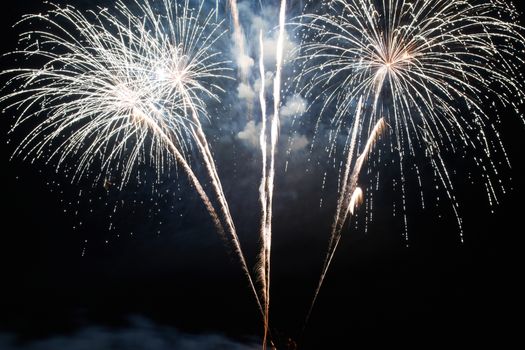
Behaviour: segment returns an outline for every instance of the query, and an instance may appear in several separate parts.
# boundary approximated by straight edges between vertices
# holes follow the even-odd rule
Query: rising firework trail
[[[27,59],[34,58],[47,62],[40,68],[21,68],[5,71],[1,74],[11,76],[7,85],[16,87],[14,91],[0,98],[0,102],[7,103],[7,109],[15,109],[19,115],[13,129],[17,129],[22,125],[36,125],[14,152],[34,159],[48,157],[49,161],[56,160],[58,169],[72,156],[79,160],[72,178],[81,178],[101,160],[100,178],[105,178],[105,173],[119,171],[122,175],[122,186],[130,179],[137,164],[150,161],[159,174],[175,163],[183,169],[205,205],[219,232],[234,248],[262,313],[263,309],[247,266],[201,120],[211,119],[206,106],[206,99],[221,100],[217,92],[223,92],[218,82],[230,79],[228,63],[214,46],[224,36],[223,23],[214,23],[215,12],[203,13],[204,2],[196,9],[189,8],[189,0],[179,3],[169,0],[149,1],[135,0],[133,11],[120,0],[115,4],[115,14],[105,8],[83,13],[70,6],[62,8],[56,5],[46,14],[26,15],[18,25],[23,25],[33,21],[41,23],[45,29],[38,31],[31,30],[21,35],[20,43],[24,48],[11,54]],[[197,149],[205,165],[220,211],[220,216],[190,165],[188,153],[193,148]]]
[[[261,183],[259,189],[259,194],[262,214],[260,231],[261,239],[261,250],[259,256],[258,268],[259,280],[261,284],[261,294],[265,312],[264,319],[264,327],[265,327],[263,343],[263,349],[266,345],[266,339],[269,327],[267,313],[269,302],[267,292],[267,257],[268,253],[267,246],[267,231],[266,229],[267,217],[267,153],[268,149],[267,144],[267,112],[265,88],[266,80],[266,76],[264,64],[264,39],[262,30],[259,37],[260,47],[260,53],[259,62],[261,85],[259,96],[261,111],[261,124],[260,139],[259,139],[262,157],[262,170]]]
[[[273,85],[274,111],[269,124],[270,144],[268,148],[266,114],[265,88],[264,53],[264,46],[262,32],[260,36],[260,62],[261,86],[260,99],[262,114],[262,125],[260,137],[260,143],[263,160],[263,170],[260,188],[260,199],[262,206],[262,213],[261,232],[262,240],[260,258],[260,267],[259,271],[263,289],[262,293],[264,301],[265,331],[263,344],[263,348],[266,348],[269,321],[270,293],[271,258],[272,238],[272,222],[273,202],[275,175],[275,159],[279,134],[279,123],[280,125],[279,111],[281,103],[281,90],[282,70],[284,55],[285,21],[286,19],[286,0],[281,1],[279,16],[279,29],[276,52],[276,70]]]
[[[500,156],[510,163],[496,127],[501,111],[518,111],[524,99],[522,74],[524,45],[523,28],[516,23],[518,13],[509,1],[497,0],[382,0],[333,0],[322,2],[320,15],[315,11],[300,16],[297,24],[302,40],[300,59],[304,63],[301,75],[296,79],[301,93],[316,102],[321,101],[321,115],[329,114],[334,131],[328,153],[333,157],[339,135],[359,126],[358,133],[346,138],[345,151],[362,143],[361,139],[367,135],[373,136],[378,120],[383,117],[390,126],[390,152],[397,155],[406,240],[408,245],[406,206],[406,194],[407,162],[415,159],[420,152],[428,158],[436,177],[450,200],[460,231],[460,239],[463,243],[462,222],[459,203],[455,196],[451,173],[444,159],[444,154],[469,155],[481,170],[490,205],[497,204],[499,194],[504,192],[495,158]],[[355,166],[349,181],[348,160],[341,169],[342,182],[352,185],[339,200],[331,236],[330,251],[335,251],[339,240],[333,238],[345,221],[350,210],[340,202],[351,200],[355,192],[353,175],[358,176]],[[423,183],[417,164],[412,165],[421,190],[421,203],[424,208]],[[321,285],[333,254],[324,263]],[[318,2],[310,1],[307,10],[318,7]],[[335,114],[327,112],[334,105],[336,109]],[[320,130],[321,117],[315,130]]]
[[[305,327],[310,317],[322,286],[340,241],[345,223],[354,215],[355,211],[363,201],[363,191],[358,185],[358,180],[365,162],[373,147],[376,143],[383,132],[385,127],[385,123],[383,117],[378,121],[374,127],[367,141],[365,146],[355,162],[352,161],[357,139],[356,137],[362,107],[358,106],[356,118],[354,125],[350,147],[345,165],[345,173],[342,183],[342,190],[339,196],[331,231],[329,245],[319,281],[305,321]]]

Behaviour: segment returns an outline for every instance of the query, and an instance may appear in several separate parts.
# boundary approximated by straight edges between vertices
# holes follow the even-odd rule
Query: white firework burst
[[[46,157],[50,160],[56,159],[59,167],[71,155],[79,160],[75,175],[80,178],[96,159],[102,159],[102,170],[122,171],[122,183],[128,180],[136,164],[151,159],[159,172],[169,165],[172,153],[166,143],[172,143],[184,157],[192,146],[192,132],[203,118],[208,118],[205,100],[210,98],[219,99],[217,82],[226,77],[230,69],[220,52],[211,49],[223,34],[220,24],[211,23],[213,12],[204,15],[201,8],[191,11],[187,2],[181,5],[168,0],[157,1],[152,4],[136,0],[131,7],[119,1],[113,12],[106,9],[84,13],[72,7],[54,7],[45,14],[26,15],[18,25],[30,24],[44,29],[31,29],[21,35],[20,43],[24,48],[10,54],[29,62],[44,63],[38,68],[18,68],[1,72],[5,75],[12,75],[7,86],[15,86],[16,90],[1,97],[1,101],[7,101],[8,108],[16,108],[19,116],[14,129],[28,122],[36,126],[16,151],[28,157]],[[45,152],[53,149],[51,156]]]
[[[495,126],[499,121],[499,110],[516,110],[523,101],[522,56],[525,42],[522,27],[516,23],[517,12],[507,0],[333,0],[322,3],[320,13],[304,14],[298,23],[303,42],[301,56],[304,63],[302,74],[298,78],[305,95],[312,95],[322,88],[324,92],[316,96],[316,102],[321,101],[323,112],[335,106],[335,113],[330,116],[335,130],[329,153],[333,153],[338,133],[350,128],[357,103],[362,97],[364,105],[360,137],[366,137],[382,116],[391,127],[391,149],[398,152],[403,203],[405,208],[405,161],[421,152],[428,156],[453,206],[460,227],[459,203],[455,200],[453,183],[442,156],[443,151],[476,150],[476,158],[480,156],[490,203],[496,203],[498,192],[496,180],[498,172],[493,155],[498,152],[507,157]]]
[[[406,206],[406,163],[409,157],[413,161],[421,151],[429,158],[435,173],[452,204],[460,230],[460,237],[463,242],[463,233],[458,201],[454,192],[453,180],[443,156],[444,152],[460,153],[464,156],[470,151],[475,162],[480,166],[491,205],[497,202],[498,171],[496,157],[502,157],[510,163],[495,125],[499,122],[499,111],[518,111],[524,97],[522,73],[524,45],[523,28],[516,23],[517,13],[509,2],[500,0],[330,0],[320,4],[320,11],[300,16],[297,25],[302,40],[300,59],[303,63],[302,72],[296,79],[301,93],[312,98],[312,106],[321,103],[321,114],[331,113],[330,122],[332,126],[331,143],[327,150],[330,156],[334,155],[340,133],[345,140],[346,161],[341,163],[339,197],[331,233],[329,247],[316,291],[307,316],[308,321],[339,242],[345,222],[352,216],[363,194],[358,185],[358,178],[364,160],[383,128],[383,118],[390,127],[390,151],[398,153],[399,174],[406,240],[408,245]],[[417,164],[413,163],[421,191],[421,202],[424,207],[422,180]],[[312,0],[306,9],[319,6]],[[353,164],[354,154],[360,155]],[[316,129],[317,133],[321,122],[320,117]]]
[[[202,123],[211,119],[206,103],[212,100],[220,102],[221,85],[230,78],[231,64],[217,48],[226,31],[221,21],[217,22],[214,11],[205,11],[203,0],[197,8],[191,8],[189,1],[159,0],[136,0],[127,4],[118,0],[113,10],[99,8],[95,11],[82,12],[70,6],[53,6],[46,14],[26,15],[18,25],[30,24],[32,28],[21,35],[20,43],[23,48],[11,54],[37,65],[37,68],[18,68],[1,72],[10,77],[7,85],[16,88],[0,98],[0,103],[7,104],[6,110],[15,111],[18,117],[13,129],[27,125],[32,129],[15,152],[33,158],[45,158],[49,161],[56,160],[58,169],[68,159],[77,160],[73,178],[80,178],[100,165],[99,174],[120,172],[123,185],[129,180],[137,164],[150,161],[159,175],[175,162],[186,174],[208,210],[219,232],[234,248],[258,303],[258,297],[246,263]],[[192,169],[189,151],[195,149],[206,169],[218,210]],[[38,22],[40,29],[33,29]]]

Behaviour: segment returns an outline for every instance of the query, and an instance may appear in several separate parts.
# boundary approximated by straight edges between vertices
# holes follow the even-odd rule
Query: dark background
[[[101,183],[93,184],[91,180],[73,184],[63,173],[54,171],[53,166],[10,158],[20,134],[6,135],[13,120],[9,113],[1,117],[2,232],[0,236],[0,333],[15,335],[21,342],[74,333],[86,327],[97,326],[115,330],[128,326],[130,317],[139,315],[159,325],[171,326],[187,333],[219,332],[240,340],[260,335],[261,325],[257,308],[234,255],[230,254],[216,234],[206,213],[182,176],[166,175],[161,184],[146,186],[131,184],[122,190],[113,187],[107,192]],[[321,194],[322,171],[303,171],[313,166],[296,161],[288,173],[280,172],[277,182],[272,281],[272,325],[276,336],[297,339],[305,349],[349,347],[361,341],[399,344],[422,339],[421,346],[460,338],[472,344],[492,340],[504,342],[517,335],[522,296],[518,286],[522,277],[520,240],[522,233],[523,199],[525,195],[523,156],[525,129],[522,121],[510,112],[503,112],[500,131],[513,167],[509,169],[502,165],[502,177],[510,190],[500,198],[500,205],[490,209],[481,184],[466,185],[465,174],[478,171],[456,161],[456,187],[464,224],[465,244],[460,244],[457,223],[446,200],[437,208],[420,209],[416,204],[409,206],[409,248],[403,237],[402,219],[391,215],[391,204],[395,195],[376,196],[377,208],[366,234],[361,230],[347,230],[309,324],[303,334],[301,328],[317,279],[326,245],[333,207],[328,205],[319,210],[320,196],[328,203],[335,203],[335,187],[329,187]],[[253,266],[256,252],[258,215],[257,192],[258,158],[240,146],[219,144],[216,156],[249,263]],[[25,1],[1,5],[2,53],[15,49],[18,30],[10,27],[23,13],[38,12],[45,8],[40,1]],[[71,1],[81,7],[93,7],[103,1]],[[4,57],[1,68],[10,66]]]

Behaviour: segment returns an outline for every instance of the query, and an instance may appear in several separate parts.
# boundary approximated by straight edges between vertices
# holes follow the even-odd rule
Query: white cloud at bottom
[[[191,335],[180,332],[174,328],[157,326],[145,319],[135,319],[130,327],[113,330],[101,327],[91,327],[80,330],[70,335],[63,335],[27,342],[17,342],[16,337],[12,335],[0,333],[0,349],[5,350],[130,350],[218,350],[258,350],[260,346],[253,344],[242,344],[218,334],[209,334]]]

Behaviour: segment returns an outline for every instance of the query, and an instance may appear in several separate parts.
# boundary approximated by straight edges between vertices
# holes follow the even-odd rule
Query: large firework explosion
[[[384,118],[390,129],[388,138],[390,151],[396,153],[407,244],[408,240],[406,209],[406,181],[408,165],[421,153],[427,156],[452,205],[463,241],[460,204],[456,198],[453,179],[443,153],[451,153],[472,159],[480,167],[491,205],[497,203],[499,194],[504,192],[494,155],[502,156],[509,161],[497,130],[501,111],[508,110],[518,111],[524,97],[521,71],[524,40],[522,28],[516,23],[517,11],[506,1],[428,0],[334,0],[306,5],[306,12],[298,20],[298,32],[302,39],[300,59],[303,63],[302,74],[297,78],[301,93],[322,105],[321,117],[328,117],[333,127],[327,152],[332,157],[341,136],[346,139],[343,147],[348,154],[347,161],[342,163],[340,179],[341,192],[340,205],[352,192],[345,194],[348,181],[355,187],[355,175],[345,170],[349,168],[355,146],[357,154],[368,153],[360,147],[380,118]],[[318,291],[337,245],[343,223],[337,213]],[[356,121],[353,130],[359,129],[357,142],[348,131]],[[412,164],[421,187],[422,179],[417,164]],[[349,208],[338,205],[337,212],[348,212]],[[421,204],[426,203],[421,189]],[[324,92],[315,96],[321,88]]]
[[[80,178],[93,166],[101,162],[100,178],[104,178],[106,173],[122,172],[122,186],[130,179],[137,164],[150,161],[159,175],[174,164],[182,169],[203,201],[221,235],[230,242],[239,259],[253,291],[257,297],[222,187],[217,170],[202,124],[211,118],[206,106],[207,99],[219,101],[220,85],[224,79],[230,79],[228,62],[215,46],[225,33],[221,22],[216,23],[214,11],[203,11],[203,1],[197,9],[192,9],[188,0],[181,3],[168,0],[152,2],[136,0],[132,7],[120,1],[116,3],[114,12],[103,8],[85,14],[72,7],[55,6],[46,14],[26,15],[19,25],[38,21],[43,29],[27,31],[21,35],[20,42],[23,48],[12,54],[31,62],[45,62],[42,67],[11,69],[1,74],[12,76],[7,86],[17,86],[16,90],[3,96],[0,101],[8,104],[7,109],[17,109],[19,117],[13,129],[38,119],[35,127],[22,142],[15,153],[28,157],[55,160],[59,169],[66,159],[74,158],[79,160],[74,173],[74,178]],[[215,206],[191,167],[190,150],[195,150],[206,169],[219,210]]]
[[[276,33],[276,64],[273,85],[273,114],[267,116],[266,74],[264,33],[260,32],[259,69],[261,87],[258,92],[262,117],[259,137],[263,163],[259,190],[261,209],[261,246],[258,269],[261,290],[257,293],[243,254],[212,152],[202,125],[215,117],[209,111],[207,101],[222,102],[224,81],[233,77],[230,61],[216,48],[226,32],[217,12],[205,10],[204,2],[192,10],[188,0],[135,0],[131,7],[118,0],[114,10],[102,9],[85,13],[70,7],[55,7],[45,15],[27,15],[19,25],[39,23],[40,30],[31,29],[20,36],[21,50],[11,54],[38,68],[18,68],[1,73],[10,77],[8,86],[16,89],[0,98],[18,117],[14,130],[36,125],[15,152],[29,159],[43,158],[56,162],[58,168],[67,167],[67,159],[77,159],[74,178],[86,177],[97,166],[98,181],[110,173],[121,172],[122,186],[135,175],[137,163],[151,162],[158,176],[175,165],[183,170],[205,204],[218,230],[233,246],[259,304],[265,326],[263,348],[269,341],[270,278],[274,189],[282,93],[286,10],[287,1],[281,0]],[[521,27],[515,24],[516,11],[504,1],[386,0],[334,0],[322,2],[310,1],[296,23],[301,43],[298,49],[298,60],[302,66],[294,81],[298,87],[295,93],[310,99],[310,111],[321,110],[317,127],[327,118],[331,127],[327,152],[335,164],[339,145],[343,147],[343,159],[340,163],[339,194],[327,255],[317,290],[317,296],[339,243],[344,227],[366,195],[366,187],[359,187],[359,177],[367,157],[376,143],[382,144],[397,157],[389,160],[398,168],[407,243],[406,192],[408,172],[415,168],[420,189],[424,180],[414,159],[421,153],[428,157],[437,178],[452,204],[463,241],[460,203],[454,193],[453,177],[444,155],[471,156],[480,168],[491,204],[495,204],[502,189],[495,157],[502,157],[509,163],[497,130],[499,112],[505,109],[518,110],[523,98],[521,67],[524,40]],[[237,1],[227,0],[232,18],[232,35],[240,78],[244,83],[251,78],[247,49]],[[204,166],[210,188],[194,172],[192,165],[198,162]],[[377,165],[387,158],[380,148],[373,160]],[[426,205],[422,189],[421,204]]]

